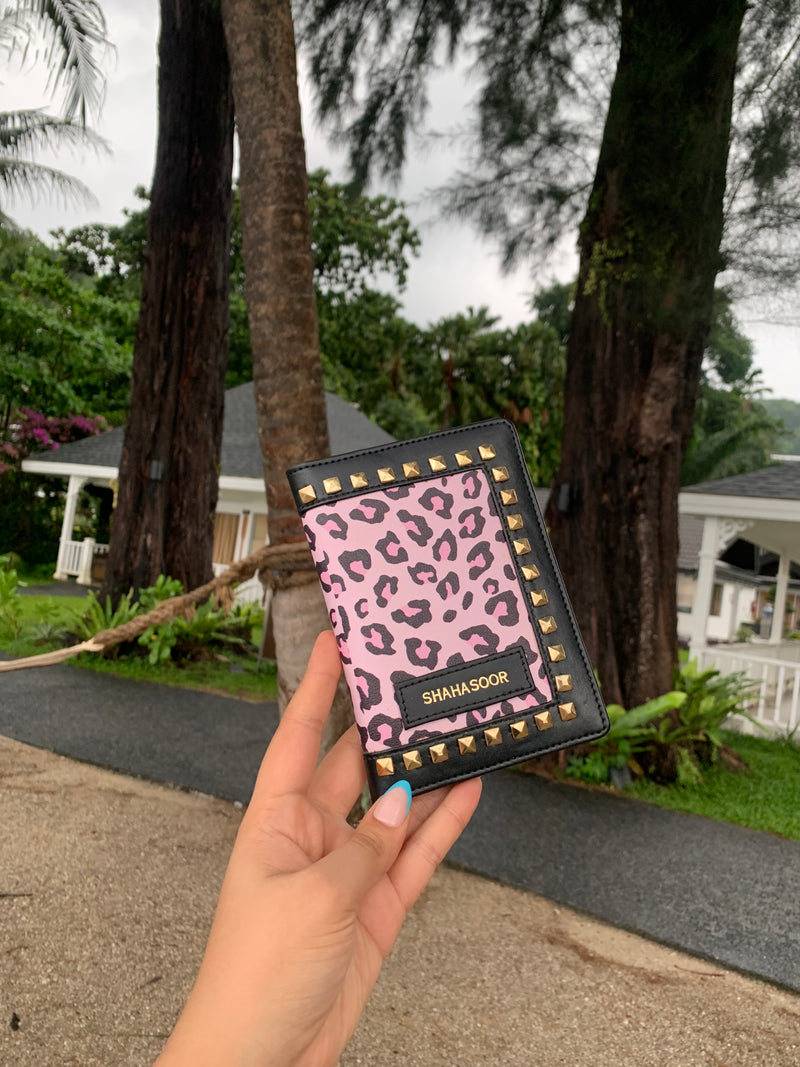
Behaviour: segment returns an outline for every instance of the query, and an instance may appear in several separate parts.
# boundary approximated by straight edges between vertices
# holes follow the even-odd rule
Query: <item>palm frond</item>
[[[100,64],[100,53],[109,46],[106,23],[97,0],[16,0],[16,18],[21,24],[27,16],[33,16],[43,35],[46,47],[44,58],[50,69],[49,87],[54,94],[63,88],[65,92],[63,114],[66,119],[77,119],[81,125],[86,125],[87,111],[98,115],[103,100],[105,81]]]
[[[108,144],[103,138],[74,121],[55,117],[39,109],[0,112],[0,155],[15,158],[44,149],[85,146],[100,150],[108,151]]]
[[[12,159],[0,157],[0,188],[3,194],[2,200],[11,199],[19,199],[26,194],[34,205],[41,196],[54,194],[61,197],[65,205],[76,204],[96,204],[96,199],[89,188],[81,181],[56,169],[27,160]],[[4,210],[4,204],[0,202],[0,228],[7,225],[7,216]]]

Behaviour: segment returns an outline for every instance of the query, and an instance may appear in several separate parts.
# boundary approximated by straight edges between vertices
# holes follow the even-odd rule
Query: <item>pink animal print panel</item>
[[[429,739],[552,702],[551,688],[488,480],[480,468],[373,491],[360,496],[326,503],[307,511],[303,521],[330,613],[365,750],[372,753]],[[512,649],[521,648],[534,685],[532,692],[407,728],[403,722],[395,691],[396,684]]]

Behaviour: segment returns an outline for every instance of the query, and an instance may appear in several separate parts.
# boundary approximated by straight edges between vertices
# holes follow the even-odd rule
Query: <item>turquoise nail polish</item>
[[[406,819],[410,806],[412,797],[410,785],[406,781],[402,780],[391,786],[389,790],[379,798],[374,809],[374,816],[377,821],[389,827],[397,827]]]

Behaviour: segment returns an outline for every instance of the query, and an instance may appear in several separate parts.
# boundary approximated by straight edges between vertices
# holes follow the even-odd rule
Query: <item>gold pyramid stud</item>
[[[509,474],[507,468],[504,466],[500,466],[491,468],[492,475],[495,482],[506,482],[509,478]]]
[[[551,662],[559,662],[566,659],[566,654],[563,645],[558,644],[548,646],[548,653]]]
[[[491,747],[502,744],[502,736],[500,727],[492,727],[484,730],[484,736],[487,747]]]
[[[524,525],[521,514],[511,514],[507,516],[507,522],[509,530],[516,531],[522,529]]]
[[[415,770],[422,767],[422,760],[418,750],[413,750],[403,754],[403,759],[406,769],[411,770]]]
[[[577,717],[577,711],[573,702],[570,702],[559,705],[559,714],[562,721],[568,721]]]
[[[394,774],[394,769],[392,757],[383,757],[376,760],[376,767],[378,776],[389,776]]]
[[[298,489],[298,496],[301,502],[305,504],[313,502],[316,498],[316,493],[312,485],[308,485]]]
[[[432,762],[435,764],[441,763],[447,761],[449,757],[446,745],[445,743],[439,743],[429,747]]]
[[[564,692],[572,690],[573,687],[571,675],[567,674],[563,675],[555,675],[556,692]]]
[[[363,472],[359,472],[354,474],[350,475],[351,486],[355,489],[360,489],[367,488],[369,483],[366,474]]]
[[[557,623],[553,616],[548,616],[538,620],[541,631],[544,634],[551,634],[557,630]]]
[[[330,477],[323,480],[323,486],[326,493],[333,494],[341,491],[342,487],[339,477]]]
[[[548,603],[548,599],[546,591],[547,590],[542,589],[538,590],[530,590],[530,596],[533,606],[537,607],[546,606]]]
[[[431,471],[438,472],[447,469],[447,465],[443,456],[428,457],[428,461]]]
[[[409,478],[420,476],[421,472],[418,462],[412,461],[413,462],[403,463],[403,469],[404,475]]]
[[[543,731],[552,728],[553,722],[551,714],[549,710],[547,710],[534,715],[534,721],[538,730]]]
[[[377,472],[379,481],[383,484],[394,481],[395,479],[395,475],[393,469],[389,467],[379,468]]]
[[[521,721],[510,723],[510,730],[512,739],[517,740],[527,737],[529,732],[527,722],[523,720]]]
[[[482,460],[488,460],[496,457],[496,450],[494,446],[490,444],[485,444],[480,446],[479,447],[479,454]]]
[[[537,567],[533,565],[524,565],[522,569],[523,578],[527,581],[535,580],[540,577],[540,573]]]
[[[528,554],[531,550],[530,541],[526,538],[521,538],[513,541],[514,550],[517,555]]]
[[[511,489],[512,490],[501,490],[500,493],[501,503],[506,506],[513,505],[518,503],[518,498],[515,490]]]
[[[459,452],[455,453],[455,459],[459,467],[461,467],[472,464],[474,461],[471,452],[468,450],[464,450]]]
[[[476,744],[475,737],[471,735],[458,739],[459,750],[461,754],[476,754]]]

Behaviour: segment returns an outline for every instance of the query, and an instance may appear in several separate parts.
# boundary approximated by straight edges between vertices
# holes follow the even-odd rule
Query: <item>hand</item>
[[[477,778],[415,798],[409,810],[410,793],[404,783],[392,788],[376,802],[355,831],[345,820],[363,787],[365,776],[357,730],[352,726],[317,767],[320,735],[332,702],[341,667],[332,632],[318,637],[303,681],[286,710],[263,761],[249,808],[241,825],[225,877],[205,955],[194,990],[156,1067],[331,1067],[339,1060],[407,913],[475,810],[482,787]]]

